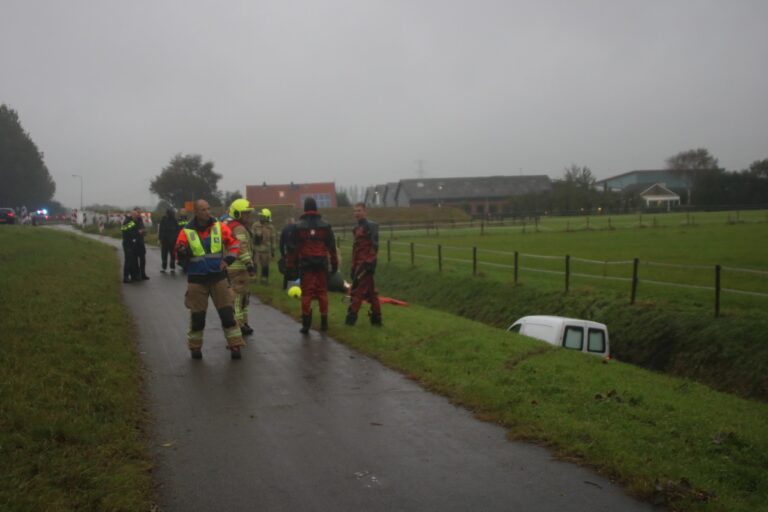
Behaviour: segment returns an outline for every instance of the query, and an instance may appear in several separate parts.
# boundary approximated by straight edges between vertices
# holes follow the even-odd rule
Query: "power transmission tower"
[[[418,179],[422,179],[426,176],[426,172],[424,168],[424,164],[427,162],[423,159],[419,159],[415,161],[418,165],[417,174]]]

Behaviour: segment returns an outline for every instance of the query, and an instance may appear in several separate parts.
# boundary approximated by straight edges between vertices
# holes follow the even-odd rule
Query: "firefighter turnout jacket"
[[[221,266],[221,262],[225,261],[228,265],[236,261],[240,251],[240,242],[234,238],[229,227],[221,223],[212,217],[206,226],[198,226],[196,218],[188,222],[180,232],[176,241],[176,250],[179,261],[183,263],[188,276],[188,281],[192,283],[210,283],[226,278],[226,273]]]
[[[247,227],[239,221],[231,218],[225,223],[231,231],[234,238],[236,238],[240,245],[239,253],[236,260],[228,266],[233,270],[247,270],[253,267],[253,256],[252,237],[251,233]]]

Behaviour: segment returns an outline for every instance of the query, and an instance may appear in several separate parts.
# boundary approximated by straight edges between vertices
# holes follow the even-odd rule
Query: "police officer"
[[[185,297],[185,305],[190,311],[190,325],[187,337],[188,346],[193,359],[202,359],[203,336],[209,297],[212,298],[219,315],[232,359],[241,359],[241,347],[245,345],[241,332],[234,313],[234,296],[226,274],[227,267],[236,261],[241,245],[232,235],[230,228],[211,216],[209,204],[204,200],[195,201],[194,218],[184,226],[177,239],[176,252],[179,260],[184,260],[188,278],[188,285]]]
[[[124,253],[123,282],[128,283],[135,282],[141,280],[138,263],[138,258],[136,252],[136,242],[139,236],[139,226],[135,219],[136,214],[135,210],[127,214],[121,226],[122,244]]]

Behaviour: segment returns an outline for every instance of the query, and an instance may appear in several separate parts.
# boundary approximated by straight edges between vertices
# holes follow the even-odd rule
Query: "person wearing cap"
[[[260,282],[267,285],[269,276],[269,267],[271,259],[275,257],[275,248],[276,244],[274,227],[272,223],[272,215],[270,209],[264,208],[259,213],[259,220],[252,225],[251,230],[253,237],[255,252],[257,258],[261,276]]]
[[[233,201],[229,209],[227,219],[224,223],[229,227],[233,235],[240,242],[240,251],[236,260],[228,267],[227,271],[234,293],[234,306],[235,316],[243,336],[251,335],[255,331],[248,325],[248,308],[250,293],[250,284],[252,279],[256,274],[256,269],[253,263],[252,254],[252,236],[248,227],[251,219],[251,215],[254,210],[248,200],[240,198]]]
[[[312,324],[312,315],[311,302],[316,299],[319,304],[321,319],[321,330],[326,331],[328,327],[328,310],[327,277],[330,268],[331,273],[335,273],[338,269],[338,262],[335,237],[331,226],[323,220],[317,209],[316,200],[309,196],[304,202],[304,213],[294,227],[291,233],[293,247],[295,254],[295,262],[299,272],[301,288],[301,301],[302,323],[301,333],[307,334]]]
[[[232,234],[230,228],[211,216],[210,207],[207,201],[201,199],[194,203],[194,218],[186,224],[179,234],[175,246],[177,258],[184,263],[188,278],[188,284],[185,296],[185,305],[190,311],[190,322],[187,337],[188,347],[193,359],[202,359],[203,334],[209,297],[212,299],[219,315],[226,340],[232,359],[241,359],[241,347],[245,345],[234,311],[234,295],[226,273],[227,267],[236,261],[240,250],[240,243]]]

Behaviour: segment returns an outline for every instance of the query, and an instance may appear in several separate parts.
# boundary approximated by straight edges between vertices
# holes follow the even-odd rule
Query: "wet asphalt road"
[[[507,441],[503,428],[476,420],[471,414],[424,390],[411,381],[333,340],[314,331],[307,337],[300,335],[298,322],[254,300],[249,313],[256,334],[250,338],[241,361],[230,361],[219,319],[210,303],[202,361],[191,360],[184,340],[189,316],[183,305],[186,277],[160,274],[159,250],[149,247],[147,257],[148,282],[124,285],[124,296],[139,329],[141,355],[146,369],[145,386],[151,419],[151,448],[156,461],[155,479],[159,482],[159,506],[162,511],[557,511],[638,511],[659,510],[626,496],[621,489],[584,468],[554,460],[548,450],[527,444]],[[101,239],[119,248],[119,241]]]

